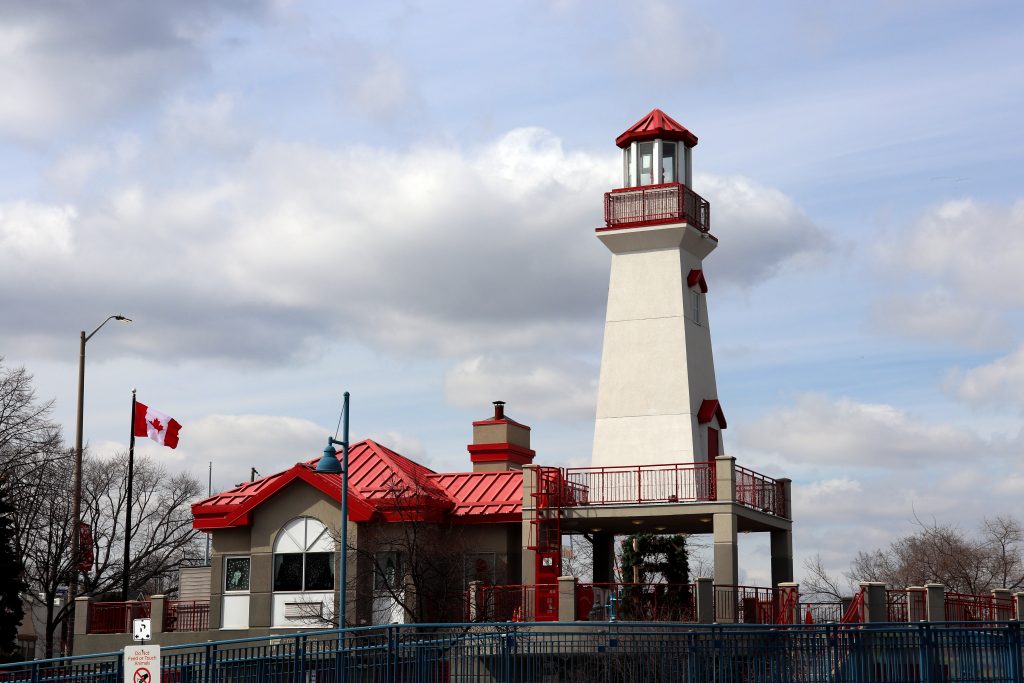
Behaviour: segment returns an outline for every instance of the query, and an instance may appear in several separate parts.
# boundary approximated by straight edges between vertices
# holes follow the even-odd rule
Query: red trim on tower
[[[467,447],[470,454],[470,460],[475,463],[480,462],[512,462],[520,465],[531,464],[535,455],[534,450],[510,443],[495,443],[493,444],[472,444]]]
[[[708,289],[707,282],[701,269],[692,269],[687,276],[687,286],[691,288],[699,284],[702,293],[707,293]]]
[[[697,146],[698,138],[683,126],[659,109],[655,108],[623,133],[616,138],[616,146],[624,148],[634,141],[644,141],[659,138],[667,140],[681,140],[688,147]]]
[[[720,429],[725,429],[727,426],[724,413],[717,399],[705,399],[702,403],[698,411],[697,417],[699,424],[705,424],[710,422],[712,418],[717,417]]]

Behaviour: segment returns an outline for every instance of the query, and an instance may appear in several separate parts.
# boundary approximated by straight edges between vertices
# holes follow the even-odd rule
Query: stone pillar
[[[864,623],[883,623],[888,621],[888,610],[886,590],[886,584],[881,582],[860,582],[860,587],[864,597]]]
[[[771,547],[771,580],[773,586],[779,586],[783,583],[793,582],[793,571],[792,530],[774,530],[770,533]]]
[[[1024,621],[1024,592],[1017,592],[1013,594],[1015,613],[1015,619],[1019,621]]]
[[[931,622],[942,621],[946,621],[945,602],[945,589],[943,584],[926,584],[926,619]]]
[[[576,600],[577,578],[574,576],[560,576],[558,579],[558,620],[561,622],[572,622],[577,620],[576,609],[577,604]]]
[[[79,596],[75,598],[74,625],[74,635],[84,635],[88,633],[89,603],[90,601],[88,597]]]
[[[907,590],[907,606],[908,622],[913,623],[927,620],[926,599],[926,589],[923,587],[909,587]]]
[[[714,580],[715,585],[734,586],[738,584],[738,563],[737,518],[735,514],[729,513],[714,513],[713,518],[713,536]]]
[[[696,619],[698,623],[707,624],[714,623],[715,619],[714,592],[713,579],[709,577],[702,577],[695,580]]]
[[[532,523],[536,516],[535,501],[533,494],[536,490],[537,480],[536,465],[527,464],[523,466],[522,487],[522,546],[521,569],[521,581],[523,585],[531,585],[536,583],[536,552],[530,548],[531,544],[537,543],[534,537],[536,530]]]
[[[164,619],[166,603],[166,595],[153,595],[151,598],[151,608],[150,612],[151,626],[151,631],[154,636],[164,631]]]
[[[1007,621],[1015,618],[1015,613],[1011,591],[1002,587],[1001,589],[992,589],[992,593],[995,609],[995,618],[999,621]]]
[[[716,499],[721,502],[734,502],[736,497],[735,486],[735,458],[730,456],[723,455],[715,458],[716,490]]]
[[[615,541],[613,533],[596,533],[592,534],[592,569],[593,583],[612,583],[614,574]]]
[[[777,584],[778,592],[778,598],[780,609],[785,609],[787,613],[779,615],[781,618],[779,623],[788,624],[797,624],[801,623],[799,607],[799,584],[794,582],[782,582]]]

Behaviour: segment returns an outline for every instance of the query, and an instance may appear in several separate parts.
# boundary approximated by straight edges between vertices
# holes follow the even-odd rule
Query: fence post
[[[777,587],[779,592],[778,599],[780,612],[777,616],[777,623],[784,624],[799,624],[801,621],[799,611],[799,584],[794,582],[780,582]]]
[[[713,579],[709,577],[703,577],[695,579],[696,619],[698,623],[707,624],[714,623],[715,612],[714,603],[714,592]]]
[[[1009,641],[1008,654],[1008,667],[1009,679],[1015,683],[1022,683],[1021,658],[1020,654],[1023,648],[1021,633],[1021,624],[1019,620],[1008,625],[1007,633]]]
[[[864,596],[864,623],[882,623],[888,621],[888,611],[886,589],[886,584],[881,582],[860,582],[860,586]]]
[[[1011,590],[1003,588],[998,588],[991,591],[993,599],[994,614],[994,618],[999,621],[1007,621],[1014,618],[1014,613]]]
[[[926,620],[927,616],[926,609],[926,589],[923,587],[915,586],[906,588],[907,598],[907,619],[909,623],[914,623]]]
[[[164,620],[166,605],[165,595],[153,595],[151,598],[150,616],[151,622],[151,631],[153,635],[159,634],[164,631]]]
[[[919,622],[917,627],[919,636],[919,678],[922,683],[932,683],[932,653],[931,642],[932,636],[930,623],[926,622]]]
[[[571,622],[576,621],[576,608],[577,604],[576,600],[577,578],[574,576],[560,576],[558,579],[558,621],[563,622]]]
[[[75,636],[88,634],[90,603],[89,597],[75,597],[75,611],[74,630]]]
[[[945,588],[943,584],[930,583],[925,585],[926,593],[926,617],[927,621],[932,622],[946,621]]]

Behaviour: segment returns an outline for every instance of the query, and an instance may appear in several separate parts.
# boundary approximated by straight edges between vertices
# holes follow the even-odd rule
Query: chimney
[[[492,472],[514,470],[521,470],[523,465],[532,463],[535,453],[530,447],[530,427],[521,424],[507,417],[504,412],[505,401],[494,401],[494,415],[486,419],[473,422],[473,442],[468,448],[474,472]]]

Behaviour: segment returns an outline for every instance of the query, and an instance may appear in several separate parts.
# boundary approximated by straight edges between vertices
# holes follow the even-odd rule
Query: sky
[[[656,106],[696,133],[694,189],[709,200],[718,249],[704,262],[719,394],[728,419],[724,449],[744,466],[793,481],[796,566],[817,553],[831,571],[842,572],[858,550],[874,550],[932,520],[973,531],[987,515],[1021,514],[1024,387],[1024,192],[1021,188],[1024,96],[1024,6],[1012,2],[720,3],[533,1],[513,3],[188,0],[166,3],[7,0],[0,4],[0,353],[9,367],[25,366],[73,443],[79,334],[122,312],[133,324],[108,323],[87,345],[84,440],[101,456],[128,447],[131,392],[184,425],[176,451],[141,442],[137,450],[205,480],[210,462],[215,490],[319,456],[337,424],[343,391],[352,392],[352,438],[371,437],[439,471],[467,470],[471,422],[491,415],[490,401],[504,399],[510,416],[531,426],[538,463],[589,465],[610,255],[592,233],[602,222],[602,194],[622,184],[616,136]],[[741,581],[763,585],[769,580],[767,536],[741,537]]]

